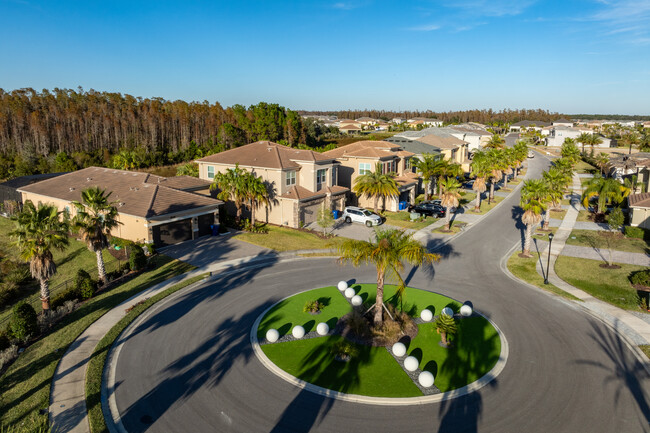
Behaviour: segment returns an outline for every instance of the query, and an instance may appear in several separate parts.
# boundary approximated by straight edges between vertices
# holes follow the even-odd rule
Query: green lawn
[[[587,230],[582,230],[574,229],[566,242],[568,244],[588,247],[593,248],[593,247],[606,250],[608,248],[606,240],[603,236],[599,235],[597,231]],[[642,239],[622,237],[614,241],[612,245],[613,250],[621,251],[644,254],[650,249],[650,244]],[[605,251],[603,255],[607,256],[607,251]]]
[[[338,238],[324,239],[315,234],[304,231],[284,227],[268,226],[269,232],[265,234],[257,233],[243,233],[236,235],[236,239],[267,248],[273,249],[277,251],[286,251],[312,249],[325,249],[330,248],[330,244],[338,242]]]
[[[568,283],[584,291],[601,300],[621,308],[629,310],[638,310],[637,295],[636,291],[631,285],[627,277],[631,272],[647,268],[643,266],[620,264],[621,269],[606,269],[599,266],[604,261],[561,256],[556,261],[555,270],[558,276]]]
[[[567,212],[567,210],[563,209],[559,210],[555,210],[551,209],[551,218],[554,219],[563,219],[565,216]]]
[[[273,328],[278,330],[281,336],[291,332],[294,326],[299,325],[304,326],[306,333],[315,329],[317,323],[326,322],[331,329],[333,329],[338,319],[349,312],[351,307],[345,298],[341,295],[336,287],[331,286],[301,293],[284,300],[272,308],[265,316],[258,329],[258,339],[263,340],[267,331]],[[306,302],[318,300],[328,305],[318,314],[312,314],[307,312],[303,312],[303,308]]]
[[[384,347],[375,347],[353,344],[358,353],[348,362],[337,361],[331,353],[333,345],[343,340],[340,336],[326,337],[264,345],[260,347],[269,359],[288,373],[296,377],[312,384],[344,393],[380,397],[410,397],[423,396],[418,388]]]
[[[427,217],[421,221],[412,221],[410,218],[410,213],[406,211],[399,212],[387,212],[383,215],[386,219],[385,224],[399,227],[409,229],[419,230],[428,226],[438,220],[438,218],[432,217]]]
[[[481,212],[474,212],[473,207],[469,211],[473,214],[482,215],[487,213],[488,212],[504,199],[504,197],[497,196],[496,195],[490,204],[488,204],[488,200],[486,199],[481,200],[480,211]]]
[[[576,221],[579,222],[590,222],[594,221],[589,217],[593,214],[592,213],[588,211],[583,209],[580,207],[582,210],[579,211]]]
[[[533,253],[533,258],[523,258],[519,257],[519,251],[516,251],[508,260],[507,266],[511,273],[518,278],[542,289],[569,299],[575,300],[579,300],[578,298],[551,284],[545,285],[543,277],[536,272],[536,264],[539,259],[539,255],[535,252]]]
[[[407,288],[403,296],[401,308],[413,317],[419,317],[420,312],[424,309],[430,309],[434,314],[438,314],[441,309],[448,306],[457,313],[462,304],[452,299],[439,294],[412,288]],[[351,286],[363,300],[365,305],[368,307],[374,303],[376,299],[376,284],[355,284]],[[384,302],[396,304],[397,302],[396,293],[397,289],[397,285],[387,284],[384,287]]]
[[[548,242],[548,237],[549,233],[553,233],[554,234],[556,233],[558,228],[556,227],[549,227],[549,231],[543,231],[538,226],[536,230],[533,234],[533,238],[535,239],[542,240]]]
[[[646,356],[647,357],[650,359],[650,345],[640,345],[639,347],[643,352]]]
[[[579,160],[574,168],[575,172],[580,174],[587,173],[593,173],[597,171],[598,171],[598,169],[592,165],[586,162],[581,160],[580,162]]]
[[[16,425],[17,431],[33,431],[33,426],[46,424],[47,417],[39,414],[39,410],[48,408],[51,382],[57,363],[68,347],[88,326],[108,311],[120,303],[154,284],[165,281],[174,276],[190,271],[193,267],[165,256],[157,256],[152,259],[155,269],[146,272],[126,283],[87,301],[77,310],[59,322],[50,334],[28,347],[0,378],[0,425]],[[21,429],[22,423],[29,427]]]
[[[459,206],[470,206],[470,204],[473,208],[473,203],[476,197],[476,193],[472,192],[460,192],[461,196],[461,198],[459,201]]]
[[[467,223],[459,221],[452,221],[450,225],[450,229],[449,231],[445,231],[444,225],[440,227],[436,228],[431,231],[434,233],[439,233],[448,235],[452,235],[458,233],[466,226],[467,226]]]

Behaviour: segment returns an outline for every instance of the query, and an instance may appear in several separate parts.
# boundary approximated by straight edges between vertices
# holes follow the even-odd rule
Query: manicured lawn
[[[563,219],[565,216],[567,212],[568,211],[563,209],[561,210],[553,210],[552,208],[551,213],[551,218],[554,219]]]
[[[574,168],[574,171],[580,174],[587,173],[594,173],[598,171],[598,169],[592,165],[586,162],[581,160],[582,161],[578,161]]]
[[[473,208],[473,201],[474,201],[476,197],[476,193],[472,192],[461,192],[461,198],[459,201],[459,206],[466,206],[471,205]]]
[[[59,322],[51,333],[27,348],[0,378],[0,424],[13,425],[24,422],[26,426],[43,425],[46,421],[46,416],[39,414],[39,409],[48,409],[51,381],[57,364],[69,345],[92,323],[113,307],[150,286],[191,270],[192,266],[165,256],[157,256],[152,259],[155,269],[145,272],[126,283],[87,301],[77,310]],[[23,431],[32,431],[32,428],[27,428]]]
[[[592,218],[591,220],[590,217],[592,213],[586,210],[583,209],[579,211],[576,221],[579,222],[592,222]],[[582,208],[582,206],[579,207]]]
[[[407,397],[423,395],[384,347],[371,347],[353,344],[359,354],[347,363],[336,361],[332,355],[332,346],[343,339],[339,335],[287,342],[261,345],[262,350],[277,366],[300,379],[327,388],[347,393],[386,397]],[[453,339],[455,345],[448,349],[439,347],[440,337],[435,331],[433,323],[419,325],[419,333],[408,346],[408,354],[420,359],[420,368],[434,373],[436,386],[443,391],[454,389],[466,385],[487,373],[497,361],[501,350],[501,342],[495,329],[485,318],[477,316],[458,320],[459,335]],[[402,308],[412,316],[418,316],[423,309],[428,308],[436,315],[447,306],[457,313],[462,303],[439,294],[411,288],[406,288]],[[285,302],[272,310],[264,317],[258,330],[258,339],[268,328],[263,325],[273,319],[277,325],[287,319],[268,318],[280,314],[287,318],[301,315],[304,294],[299,294],[295,302]],[[375,302],[376,284],[355,284],[351,286],[364,301],[364,309]],[[384,295],[387,303],[397,304],[395,285],[386,285]],[[332,287],[307,292],[307,300],[338,289]],[[342,299],[341,294],[333,293]]]
[[[243,233],[236,235],[236,239],[260,246],[280,251],[302,250],[309,249],[325,249],[330,248],[330,244],[338,242],[337,238],[327,239],[323,239],[315,234],[304,231],[292,229],[284,227],[268,226],[269,232],[265,234],[251,233]]]
[[[575,300],[579,300],[578,298],[551,284],[545,285],[543,277],[536,272],[536,264],[539,259],[538,253],[532,253],[534,258],[523,258],[519,257],[519,251],[516,251],[508,260],[507,266],[511,273],[518,278],[542,289],[569,299]]]
[[[474,212],[473,207],[469,210],[473,214],[482,215],[488,212],[504,199],[504,197],[497,196],[496,195],[490,204],[489,205],[487,199],[481,200],[480,211],[481,212]]]
[[[261,322],[258,331],[258,339],[263,340],[267,331],[273,328],[278,330],[281,336],[290,333],[294,326],[299,325],[303,326],[306,332],[314,331],[317,323],[326,322],[332,330],[335,326],[338,319],[349,312],[351,308],[346,299],[341,295],[336,287],[331,286],[297,294],[282,301],[271,309],[265,316]],[[306,302],[315,300],[319,300],[328,306],[322,309],[320,314],[312,314],[307,312],[303,312],[303,308]]]
[[[387,212],[383,215],[386,219],[385,224],[409,229],[419,230],[428,226],[438,220],[438,218],[432,217],[427,217],[421,221],[412,221],[410,218],[410,213],[406,211],[402,211],[400,212]]]
[[[359,353],[348,362],[337,361],[331,353],[333,345],[343,340],[340,336],[325,337],[260,346],[269,359],[288,373],[296,377],[312,384],[344,393],[380,397],[410,397],[423,396],[418,388],[384,347],[374,347],[352,344]]]
[[[627,277],[631,272],[644,269],[644,266],[620,264],[621,269],[606,269],[599,266],[603,261],[561,256],[556,261],[555,270],[558,276],[568,283],[586,292],[599,299],[624,309],[633,310],[638,310],[636,290],[632,287]]]
[[[600,232],[589,230],[582,230],[574,229],[566,242],[568,244],[588,247],[593,248],[593,247],[606,250],[608,247],[605,238],[597,233]],[[650,249],[650,244],[643,239],[629,238],[623,236],[612,243],[612,250],[644,254]]]
[[[458,233],[467,225],[467,223],[459,221],[452,221],[450,225],[450,229],[449,231],[445,231],[444,225],[440,227],[436,228],[431,231],[434,233],[440,233],[444,234],[451,235]]]
[[[543,231],[538,227],[536,230],[533,234],[533,238],[535,239],[542,240],[548,242],[548,237],[549,233],[551,233],[555,234],[558,228],[556,227],[549,227],[549,231]],[[534,246],[530,248],[534,248]]]

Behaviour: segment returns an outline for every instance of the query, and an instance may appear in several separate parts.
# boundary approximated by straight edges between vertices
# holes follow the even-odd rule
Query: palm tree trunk
[[[47,279],[39,279],[40,287],[40,299],[42,303],[42,308],[44,313],[49,312],[50,308],[50,301],[49,280]]]
[[[494,181],[493,179],[490,183],[490,188],[488,198],[488,204],[492,204],[491,203],[494,197]]]
[[[236,207],[236,219],[235,217],[236,224],[239,224],[241,220],[241,216],[242,212],[241,203],[237,202],[235,203]]]
[[[479,191],[476,191],[476,195],[474,211],[476,212],[480,212],[481,194],[483,194]]]
[[[450,229],[450,207],[445,207],[446,212],[445,221],[445,231],[449,231]]]
[[[504,174],[504,190],[507,189],[508,183],[508,174]]]
[[[377,213],[378,213],[378,207],[379,195],[375,195],[374,198],[374,212]]]
[[[550,222],[550,205],[549,208],[545,211],[544,220],[542,228],[542,230],[548,230],[548,229]]]
[[[440,333],[441,337],[441,341],[443,345],[447,346],[447,333],[445,331],[441,331]]]
[[[251,202],[251,227],[254,227],[255,225],[255,204],[252,200]]]
[[[97,263],[98,274],[98,278],[104,285],[106,282],[106,277],[105,266],[101,249],[100,249],[96,251],[95,251]]]
[[[384,282],[385,274],[383,269],[378,268],[377,273],[377,290],[375,308],[375,312],[373,321],[375,326],[381,325],[383,317],[383,304]]]
[[[527,224],[525,235],[524,248],[522,254],[524,256],[531,257],[530,251],[530,247],[532,236],[533,228],[533,224]]]
[[[427,182],[425,182],[425,200],[429,200],[430,194],[430,190],[431,182],[430,180]]]

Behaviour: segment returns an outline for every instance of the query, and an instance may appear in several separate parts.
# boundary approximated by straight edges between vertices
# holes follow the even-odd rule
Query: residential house
[[[634,227],[640,227],[646,229],[650,229],[650,192],[643,192],[643,193],[628,195],[628,203],[630,210],[630,225]]]
[[[544,138],[546,146],[556,147],[560,147],[564,142],[565,138],[577,139],[577,137],[584,133],[591,134],[596,133],[591,129],[579,127],[553,126],[550,130],[549,134]]]
[[[650,191],[650,152],[639,152],[627,155],[611,155],[606,174],[623,183],[624,179],[634,175],[637,176],[637,183],[642,191]]]
[[[458,131],[456,132],[449,132],[455,137],[468,143],[468,148],[469,152],[474,152],[483,148],[490,140],[493,134],[484,129],[473,126],[469,124],[463,124],[459,125],[450,125],[448,128],[453,131]]]
[[[361,132],[362,128],[353,124],[344,124],[338,127],[338,128],[340,132],[347,134],[356,134]]]
[[[541,132],[544,127],[551,126],[549,122],[538,121],[524,120],[510,125],[510,132],[521,132],[522,130],[533,129]]]
[[[345,205],[348,188],[339,186],[339,163],[332,157],[312,151],[296,149],[268,141],[260,141],[208,156],[197,160],[199,167],[199,178],[212,182],[216,173],[222,173],[236,165],[261,177],[273,192],[271,202],[255,213],[258,219],[269,223],[297,228],[317,221],[319,212],[323,209],[332,210],[342,210]]]
[[[444,159],[460,164],[464,170],[469,171],[471,161],[469,159],[469,143],[458,137],[464,137],[466,133],[446,127],[437,127],[433,128],[428,128],[418,131],[403,131],[386,140],[396,143],[401,138],[419,141],[439,149]]]
[[[562,118],[557,120],[552,121],[551,126],[558,127],[558,126],[567,127],[573,127],[574,125],[574,123],[570,120]]]
[[[341,164],[339,172],[339,181],[341,185],[351,189],[354,185],[358,176],[375,170],[377,163],[381,164],[382,173],[396,173],[395,179],[399,188],[399,197],[386,197],[385,206],[388,211],[399,211],[399,202],[407,202],[414,203],[419,182],[419,177],[414,173],[411,166],[413,153],[404,150],[398,145],[384,141],[360,141],[322,153],[327,157],[336,159]],[[359,197],[353,194],[353,199],[359,206],[368,207],[373,207],[373,198]]]
[[[442,126],[443,122],[440,120],[434,118],[418,117],[413,117],[415,118],[408,119],[407,122],[412,125],[422,124],[423,125],[431,127],[438,127]]]
[[[212,225],[218,222],[219,208],[224,202],[210,197],[209,182],[187,176],[173,177],[168,178],[145,173],[97,167],[89,167],[80,170],[18,188],[24,202],[30,200],[34,203],[49,203],[73,217],[76,213],[72,201],[81,201],[81,192],[90,187],[99,187],[111,193],[110,200],[115,202],[120,223],[112,232],[113,236],[137,242],[152,243],[156,246],[170,245],[210,234]]]

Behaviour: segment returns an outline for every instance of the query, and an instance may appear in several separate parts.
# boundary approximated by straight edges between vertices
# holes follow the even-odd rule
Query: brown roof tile
[[[461,145],[466,144],[466,142],[455,137],[451,136],[442,137],[433,134],[429,134],[422,137],[415,138],[414,141],[418,141],[441,149],[457,149]]]
[[[650,193],[645,193],[633,194],[628,197],[628,203],[630,207],[650,207]]]
[[[333,158],[348,157],[362,157],[379,158],[393,156],[410,156],[414,155],[409,152],[403,153],[398,153],[406,151],[401,150],[400,146],[395,144],[384,141],[379,141],[365,140],[349,144],[323,153],[323,154]]]
[[[300,165],[294,161],[309,161],[313,162],[330,161],[333,159],[311,150],[305,150],[292,148],[268,141],[258,141],[247,145],[208,156],[197,160],[197,162],[206,162],[227,165],[232,165],[239,164],[243,166],[284,169],[289,168],[298,168]]]

